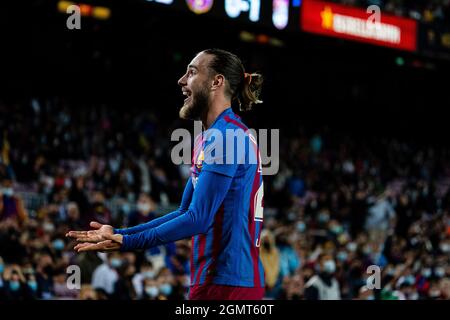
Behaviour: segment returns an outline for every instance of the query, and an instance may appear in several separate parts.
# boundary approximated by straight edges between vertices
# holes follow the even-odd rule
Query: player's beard
[[[192,93],[190,101],[183,105],[179,112],[180,118],[190,120],[201,120],[202,116],[206,114],[209,108],[209,93],[207,89],[203,86],[199,91]]]

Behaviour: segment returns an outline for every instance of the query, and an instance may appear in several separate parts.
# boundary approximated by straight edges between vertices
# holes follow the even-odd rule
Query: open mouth
[[[181,90],[183,91],[183,95],[186,97],[184,101],[185,103],[189,101],[191,98],[192,93],[190,91],[186,90]]]

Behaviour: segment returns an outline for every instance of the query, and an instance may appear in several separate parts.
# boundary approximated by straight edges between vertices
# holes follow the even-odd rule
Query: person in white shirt
[[[122,260],[121,256],[119,252],[114,252],[109,254],[107,260],[96,268],[93,273],[92,278],[91,284],[94,289],[103,289],[108,295],[112,295],[114,291],[114,285],[118,278],[118,274],[116,270],[118,268],[122,265]]]
[[[393,207],[389,201],[387,192],[378,196],[372,206],[369,208],[365,226],[369,234],[372,241],[376,241],[383,242],[388,234],[388,231],[393,229],[395,225],[396,213]]]
[[[304,293],[307,300],[341,300],[340,287],[338,282],[335,277],[336,265],[334,260],[332,256],[328,254],[321,254],[319,258],[319,273],[313,276],[309,279],[305,285],[305,289]]]

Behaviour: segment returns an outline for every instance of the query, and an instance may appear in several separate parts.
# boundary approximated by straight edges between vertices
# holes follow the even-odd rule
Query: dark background
[[[90,1],[86,3],[107,4],[112,10],[111,20],[103,21],[82,17],[82,30],[69,30],[65,27],[67,15],[56,12],[56,1],[33,1],[29,7],[23,4],[2,4],[6,10],[0,10],[3,39],[0,82],[3,99],[26,99],[33,97],[61,96],[74,101],[107,103],[110,107],[123,108],[136,107],[157,109],[161,117],[168,120],[176,118],[182,97],[176,82],[195,53],[208,47],[218,47],[230,50],[241,56],[248,71],[261,71],[266,78],[263,94],[264,104],[251,113],[243,116],[250,125],[256,127],[289,129],[298,124],[307,127],[332,126],[337,132],[342,131],[357,135],[392,135],[416,139],[445,141],[446,125],[445,111],[450,102],[448,87],[449,61],[429,58],[417,54],[301,33],[296,25],[298,21],[298,8],[292,9],[289,27],[281,32],[262,23],[258,25],[238,21],[225,20],[216,13],[205,16],[197,16],[185,10],[170,9],[143,1]],[[284,42],[284,47],[242,42],[238,36],[242,30],[276,37]],[[403,67],[395,63],[400,56],[404,61]]]

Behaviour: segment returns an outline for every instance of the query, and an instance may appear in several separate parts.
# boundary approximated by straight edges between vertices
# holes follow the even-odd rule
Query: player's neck
[[[210,107],[206,115],[202,118],[202,122],[204,130],[208,130],[217,118],[224,110],[228,109],[231,105],[232,104],[228,101],[222,101],[217,103],[213,103]]]

